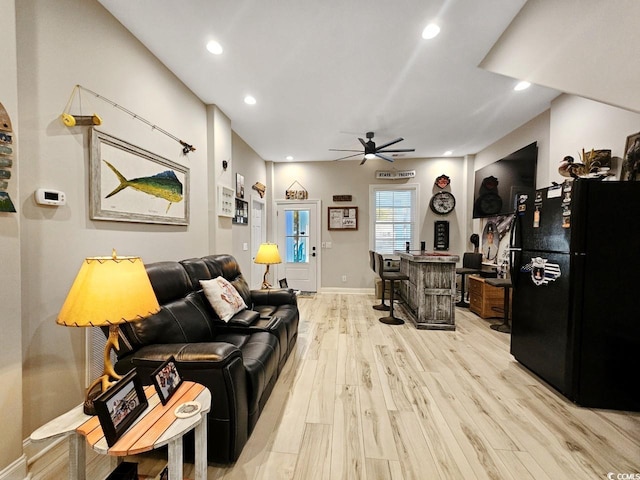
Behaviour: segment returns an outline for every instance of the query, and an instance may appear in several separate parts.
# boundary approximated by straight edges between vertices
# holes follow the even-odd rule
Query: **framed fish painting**
[[[186,167],[98,130],[93,129],[91,134],[90,161],[91,174],[90,179],[90,219],[95,220],[103,220],[181,225],[189,225],[189,169]]]

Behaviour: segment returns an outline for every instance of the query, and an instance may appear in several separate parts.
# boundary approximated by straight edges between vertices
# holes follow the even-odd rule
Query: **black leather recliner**
[[[170,356],[174,356],[179,370],[185,379],[203,384],[211,391],[212,403],[208,419],[208,459],[213,462],[230,463],[237,459],[256,423],[283,367],[296,342],[299,318],[296,295],[290,289],[278,289],[266,291],[250,290],[234,258],[230,255],[213,255],[204,258],[161,262],[146,265],[147,272],[161,307],[158,313],[139,322],[120,325],[120,348],[115,369],[122,374],[135,367],[144,383],[150,384],[153,371]],[[214,278],[220,275],[230,281],[244,299],[248,308],[234,316],[228,323],[220,320],[202,292],[199,281]]]

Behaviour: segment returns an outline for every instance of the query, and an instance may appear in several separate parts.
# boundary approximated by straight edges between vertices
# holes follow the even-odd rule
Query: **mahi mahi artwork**
[[[177,203],[183,200],[183,185],[172,170],[165,171],[152,176],[129,179],[125,177],[111,164],[107,161],[103,160],[106,165],[112,170],[117,177],[120,183],[116,188],[104,198],[112,197],[125,188],[130,187],[140,192],[169,201],[165,214],[166,214],[173,203]]]

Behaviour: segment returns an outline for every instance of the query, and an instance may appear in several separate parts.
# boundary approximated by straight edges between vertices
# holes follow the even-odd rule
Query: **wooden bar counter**
[[[416,251],[406,252],[396,251],[395,253],[400,259],[400,271],[408,275],[409,280],[405,282],[399,282],[400,293],[405,302],[405,308],[410,318],[418,329],[455,330],[456,263],[460,256],[443,253],[433,253]]]

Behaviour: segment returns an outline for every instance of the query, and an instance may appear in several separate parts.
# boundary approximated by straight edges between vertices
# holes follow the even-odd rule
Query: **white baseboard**
[[[0,472],[0,480],[27,480],[31,477],[27,473],[27,460],[24,454],[22,456],[13,462]]]
[[[375,295],[375,288],[354,288],[332,287],[322,287],[318,293],[322,293],[345,294],[364,294]]]

